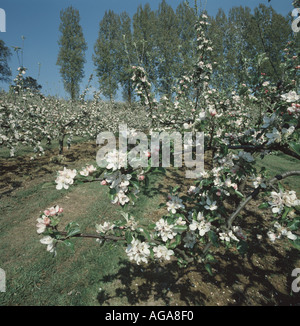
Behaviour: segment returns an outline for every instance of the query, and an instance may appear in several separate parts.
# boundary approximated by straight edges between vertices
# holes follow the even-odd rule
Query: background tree
[[[79,11],[70,6],[66,10],[62,10],[60,14],[61,23],[59,29],[61,36],[58,43],[60,47],[57,63],[60,67],[60,71],[63,81],[65,89],[70,95],[72,100],[74,100],[78,97],[80,89],[80,83],[84,76],[85,51],[87,50],[87,45],[85,41],[82,29],[80,25],[80,18]]]
[[[121,33],[123,40],[122,44],[119,48],[120,51],[118,57],[119,57],[120,69],[119,73],[120,83],[123,89],[123,99],[127,101],[131,104],[133,98],[133,94],[134,90],[132,79],[132,71],[131,66],[136,64],[137,59],[134,50],[132,30],[132,24],[130,16],[126,12],[122,12],[120,16],[121,24]]]
[[[280,68],[280,64],[283,58],[283,51],[286,46],[287,42],[290,38],[292,33],[291,25],[288,19],[279,14],[277,14],[273,8],[260,4],[254,11],[253,19],[255,26],[256,37],[254,41],[252,36],[248,34],[248,43],[252,45],[249,51],[250,56],[254,54],[254,50],[257,53],[266,53],[267,58],[268,58],[256,73],[258,76],[262,73],[266,73],[270,81],[276,83],[280,82],[282,76],[282,72]]]
[[[143,8],[141,5],[137,8],[137,12],[133,15],[133,39],[137,57],[137,63],[143,66],[147,73],[149,81],[155,85],[157,80],[156,73],[157,51],[157,44],[155,40],[155,36],[157,35],[155,31],[157,22],[155,12],[151,10],[150,4],[146,3]]]
[[[108,97],[112,101],[115,96],[118,89],[120,61],[118,56],[120,52],[119,50],[122,43],[122,39],[120,27],[121,23],[120,17],[111,10],[105,12],[104,16],[99,25],[99,33],[94,48],[94,52],[93,59],[101,91],[105,97]]]
[[[216,62],[216,65],[211,76],[212,80],[213,86],[220,90],[227,89],[234,85],[234,75],[232,69],[232,67],[229,63],[230,58],[229,55],[230,48],[229,39],[229,24],[228,19],[223,9],[219,9],[215,17],[209,17],[209,21],[210,25],[208,32],[209,37],[212,41],[213,45],[213,50],[211,54],[211,62]]]
[[[11,71],[8,65],[8,60],[9,60],[11,56],[11,52],[9,48],[6,46],[4,41],[2,40],[0,40],[0,81],[7,82],[9,81],[9,77],[11,76]]]
[[[23,79],[23,87],[25,91],[28,90],[35,93],[39,93],[42,88],[43,87],[39,84],[38,84],[37,80],[32,77],[28,76]]]
[[[180,42],[179,38],[178,21],[176,15],[171,6],[167,4],[165,0],[162,0],[157,11],[155,36],[156,40],[158,55],[157,70],[158,84],[160,93],[170,96],[172,95],[172,89],[175,85],[176,80],[175,77],[177,75],[176,71],[180,61],[179,56],[179,50]]]
[[[197,18],[197,16],[194,9],[189,6],[185,3],[182,3],[177,6],[176,13],[178,27],[179,47],[179,51],[178,51],[180,63],[177,67],[176,73],[178,78],[186,74],[192,70],[194,59],[195,53],[194,48],[195,50],[195,25]]]
[[[212,53],[212,61],[216,61],[218,64],[214,70],[213,79],[214,86],[224,90],[229,90],[235,88],[242,83],[247,83],[251,88],[260,82],[261,73],[265,74],[270,82],[276,83],[280,82],[282,74],[281,64],[283,57],[285,47],[292,34],[291,25],[288,19],[279,14],[272,8],[261,4],[255,8],[253,14],[250,8],[241,6],[231,8],[227,16],[221,9],[216,16],[210,18],[209,34],[214,46],[214,50]]]

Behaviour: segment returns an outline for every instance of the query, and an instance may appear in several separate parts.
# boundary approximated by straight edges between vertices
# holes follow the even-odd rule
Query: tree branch
[[[263,188],[256,188],[244,201],[240,203],[239,207],[237,209],[229,218],[227,224],[228,229],[230,229],[232,225],[233,222],[240,212],[244,209],[247,204],[259,194],[262,189]],[[268,186],[271,186],[276,182],[285,178],[292,176],[299,175],[300,177],[300,171],[290,171],[279,175],[278,175],[273,178],[268,182],[267,183]]]

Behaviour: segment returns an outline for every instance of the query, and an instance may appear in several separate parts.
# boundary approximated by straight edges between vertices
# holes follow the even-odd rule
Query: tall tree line
[[[99,23],[98,36],[94,45],[94,52],[92,57],[100,90],[105,97],[113,101],[117,93],[121,88],[124,100],[130,102],[134,100],[134,92],[131,76],[131,66],[140,65],[144,67],[155,90],[162,95],[172,96],[178,78],[185,74],[189,74],[197,60],[195,48],[197,35],[194,28],[197,17],[196,11],[183,1],[175,10],[166,1],[162,0],[157,10],[152,10],[149,4],[139,6],[135,14],[131,17],[125,12],[117,14],[111,10],[105,12]],[[246,83],[251,86],[257,83],[261,74],[265,74],[271,82],[280,83],[283,74],[282,65],[284,50],[288,41],[295,40],[295,55],[300,53],[300,33],[294,34],[291,27],[292,17],[284,17],[276,12],[271,6],[261,4],[252,11],[247,7],[232,7],[227,14],[221,8],[214,17],[209,17],[208,38],[212,41],[213,49],[209,59],[215,63],[212,78],[212,86],[221,90],[229,90],[236,87],[241,83]],[[78,98],[80,83],[84,76],[85,52],[87,48],[80,22],[79,12],[73,6],[61,11],[60,37],[59,42],[60,49],[57,60],[65,88],[72,99]],[[0,80],[7,81],[10,73],[7,61],[11,53],[4,43],[0,40]]]
[[[194,27],[196,20],[196,11],[183,2],[174,10],[166,1],[162,0],[157,11],[153,11],[149,4],[139,7],[131,19],[125,11],[120,16],[111,11],[106,12],[100,23],[99,36],[95,45],[95,53],[93,57],[101,91],[111,99],[122,86],[124,99],[131,101],[133,92],[132,85],[130,81],[130,65],[142,65],[148,73],[149,79],[160,94],[172,96],[172,90],[178,78],[191,70],[196,59],[194,48],[196,38]],[[261,73],[266,74],[270,82],[279,83],[282,76],[281,62],[286,44],[295,37],[291,28],[291,18],[280,15],[270,6],[261,4],[253,10],[247,7],[234,7],[226,14],[221,8],[215,17],[209,17],[208,38],[214,43],[210,61],[216,63],[212,79],[212,86],[221,90],[233,89],[241,83],[246,83],[251,86],[258,82]]]

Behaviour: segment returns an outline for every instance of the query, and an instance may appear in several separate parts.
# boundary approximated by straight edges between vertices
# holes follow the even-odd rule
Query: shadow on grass
[[[175,305],[174,300],[174,296],[179,296],[181,302],[187,305],[203,305],[206,296],[202,293],[194,289],[189,279],[182,279],[186,271],[182,270],[178,271],[178,266],[176,262],[169,263],[164,266],[159,266],[153,263],[142,267],[125,260],[120,261],[120,268],[117,273],[105,276],[101,281],[104,283],[111,283],[117,280],[122,284],[115,289],[115,293],[112,295],[104,291],[100,293],[97,298],[100,305],[107,304],[114,301],[115,298],[120,298],[125,297],[130,305]]]
[[[118,272],[104,276],[100,281],[107,286],[107,290],[99,293],[97,299],[100,305],[114,305],[117,300],[127,301],[129,305],[152,306],[158,305],[173,306],[194,306],[219,305],[228,306],[232,305],[239,306],[300,306],[300,295],[291,291],[291,285],[295,278],[292,278],[291,273],[299,260],[299,252],[292,248],[281,253],[279,248],[267,243],[261,245],[257,244],[250,248],[247,254],[243,257],[232,251],[221,251],[215,254],[216,261],[213,265],[214,276],[209,275],[202,264],[184,269],[179,268],[175,261],[160,265],[152,263],[146,266],[139,266],[126,260],[121,260]]]

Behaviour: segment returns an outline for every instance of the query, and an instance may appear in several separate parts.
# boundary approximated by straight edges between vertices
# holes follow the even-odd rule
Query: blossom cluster
[[[63,208],[62,208],[57,205],[54,206],[45,210],[37,220],[38,223],[36,225],[38,234],[42,234],[46,232],[48,227],[49,228],[54,228],[59,222],[60,215],[63,213]],[[55,248],[56,243],[55,238],[50,235],[46,235],[41,239],[40,240],[41,243],[47,245],[47,251],[48,251],[55,254],[56,253]]]
[[[270,197],[269,206],[270,204],[273,213],[278,214],[282,213],[284,209],[284,207],[291,207],[300,206],[300,200],[298,199],[295,191],[282,191],[278,192],[272,191]]]
[[[65,167],[63,171],[59,171],[57,177],[55,181],[57,185],[56,184],[56,189],[59,190],[64,189],[68,189],[70,185],[71,185],[75,182],[74,181],[75,176],[76,178],[77,172],[75,169],[72,170]]]

